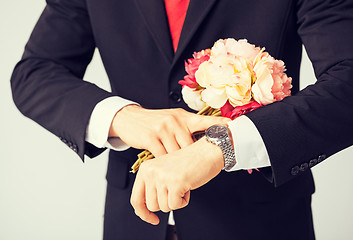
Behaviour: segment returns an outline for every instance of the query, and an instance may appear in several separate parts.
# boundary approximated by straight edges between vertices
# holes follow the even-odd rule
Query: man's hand
[[[188,112],[182,109],[173,109],[153,110],[145,109],[136,105],[129,105],[120,110],[115,116],[112,122],[109,133],[109,137],[119,137],[128,145],[135,148],[149,150],[153,155],[157,157],[167,153],[173,152],[181,148],[183,148],[193,143],[193,140],[191,136],[193,132],[207,129],[210,126],[216,124],[225,124],[230,119],[219,117],[203,116]]]
[[[182,208],[188,205],[190,197],[190,191],[199,187],[205,184],[213,178],[218,175],[224,166],[223,154],[220,148],[202,138],[202,139],[194,143],[187,147],[182,149],[145,162],[141,166],[137,174],[133,188],[131,198],[131,203],[135,210],[136,215],[146,222],[156,225],[159,223],[159,219],[153,212],[160,210],[166,212]]]

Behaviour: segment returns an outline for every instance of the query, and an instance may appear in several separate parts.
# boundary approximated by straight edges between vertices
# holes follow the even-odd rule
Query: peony
[[[219,109],[228,104],[233,107],[245,106],[233,111],[232,116],[239,116],[234,111],[243,111],[248,108],[254,110],[256,105],[254,102],[261,106],[280,100],[290,95],[291,83],[291,78],[284,73],[286,69],[283,61],[275,59],[262,49],[252,44],[248,43],[246,39],[237,40],[229,38],[218,40],[211,49],[207,49],[193,54],[193,58],[189,59],[185,62],[185,68],[187,75],[179,83],[183,85],[183,97],[191,109],[198,110],[207,105],[215,109]]]
[[[254,72],[256,77],[255,82],[252,88],[253,97],[259,104],[266,105],[281,100],[287,96],[289,96],[291,93],[290,89],[292,88],[291,82],[291,78],[284,73],[286,69],[283,61],[275,59],[265,52],[261,52],[255,61],[254,66]]]
[[[252,70],[246,59],[241,57],[236,57],[228,55],[222,56],[214,56],[212,55],[209,60],[201,64],[195,74],[197,83],[204,89],[201,94],[203,100],[211,107],[217,109],[221,108],[225,104],[227,100],[234,106],[243,105],[249,103],[251,99]]]
[[[212,48],[212,55],[217,57],[218,56],[232,55],[233,56],[245,58],[247,61],[252,63],[261,51],[260,47],[255,47],[255,45],[249,44],[247,40],[245,39],[238,40],[238,41],[232,38],[227,38],[229,39],[221,39],[216,42]]]
[[[183,86],[182,91],[182,95],[185,102],[190,108],[194,110],[199,111],[205,107],[206,105],[206,104],[201,98],[201,91],[203,90],[195,90],[187,86]]]
[[[188,74],[189,75],[184,76],[184,80],[180,80],[179,83],[183,86],[187,86],[190,88],[196,88],[198,87],[198,83],[196,82],[195,73],[198,69],[201,63],[205,62],[205,61],[209,60],[211,54],[211,50],[210,49],[206,49],[199,52],[195,52],[193,55],[193,58],[189,59],[185,63],[185,69]]]
[[[252,111],[263,106],[263,105],[260,104],[254,101],[253,102],[246,104],[246,105],[234,107],[228,102],[220,109],[223,117],[227,117],[231,119],[234,119],[242,115]]]

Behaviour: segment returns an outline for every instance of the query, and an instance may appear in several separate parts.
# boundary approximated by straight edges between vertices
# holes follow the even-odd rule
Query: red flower
[[[209,60],[211,53],[210,49],[206,49],[199,52],[195,52],[193,55],[193,58],[189,59],[185,62],[185,69],[188,74],[189,75],[184,76],[184,80],[180,80],[179,83],[180,84],[184,86],[187,86],[195,89],[199,87],[199,85],[196,81],[195,74],[199,67],[201,63],[202,63]]]
[[[234,107],[227,101],[225,105],[220,109],[223,117],[227,117],[233,120],[238,117],[244,114],[254,110],[262,106],[263,106],[255,101],[245,105],[241,106]]]

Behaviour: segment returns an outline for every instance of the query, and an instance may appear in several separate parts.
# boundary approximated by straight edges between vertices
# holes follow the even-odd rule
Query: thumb
[[[206,130],[208,128],[213,125],[218,124],[227,124],[231,119],[223,117],[214,116],[210,116],[196,115],[192,116],[188,124],[189,131],[193,133],[193,132]]]

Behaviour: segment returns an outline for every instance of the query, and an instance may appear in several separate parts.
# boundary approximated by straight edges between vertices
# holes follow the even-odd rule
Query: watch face
[[[228,135],[228,130],[226,126],[220,125],[213,125],[215,126],[211,126],[207,131],[207,135],[211,138],[222,139],[227,137]]]

